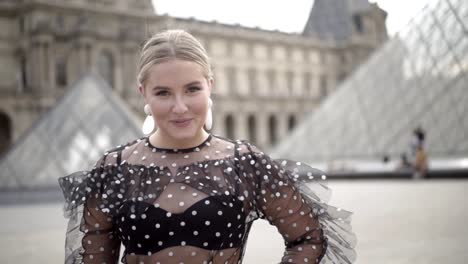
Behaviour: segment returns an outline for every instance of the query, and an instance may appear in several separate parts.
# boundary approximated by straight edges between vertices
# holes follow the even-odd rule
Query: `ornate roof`
[[[303,33],[306,36],[313,36],[322,39],[333,39],[336,41],[345,41],[350,37],[353,31],[353,15],[369,10],[371,6],[368,0],[315,0],[305,27]]]

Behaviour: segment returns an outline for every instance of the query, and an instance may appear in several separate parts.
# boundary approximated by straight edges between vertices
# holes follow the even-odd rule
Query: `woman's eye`
[[[191,92],[195,92],[201,90],[199,87],[193,86],[191,87],[190,87],[187,89]]]
[[[168,95],[168,92],[166,91],[158,91],[160,92],[156,92],[155,95],[158,96],[164,96]]]

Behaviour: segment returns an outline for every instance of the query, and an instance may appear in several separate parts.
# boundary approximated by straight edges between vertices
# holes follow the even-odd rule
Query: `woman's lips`
[[[192,119],[182,119],[180,120],[173,120],[171,121],[175,126],[180,127],[185,127],[189,125],[191,123]]]

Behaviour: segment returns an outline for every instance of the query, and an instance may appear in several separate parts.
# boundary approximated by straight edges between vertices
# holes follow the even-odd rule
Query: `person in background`
[[[416,179],[424,178],[427,174],[428,166],[427,154],[424,147],[425,143],[425,131],[421,127],[417,127],[413,132],[413,138],[410,147],[411,158],[410,162],[412,166],[413,174],[413,178]]]

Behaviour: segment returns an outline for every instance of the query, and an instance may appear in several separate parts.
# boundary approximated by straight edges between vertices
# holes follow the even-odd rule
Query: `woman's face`
[[[145,103],[149,105],[154,119],[158,127],[158,133],[175,141],[179,140],[188,141],[194,139],[202,133],[208,109],[208,100],[210,96],[213,80],[205,77],[201,66],[194,62],[178,59],[174,59],[152,66],[149,70],[144,87],[139,88],[145,99]]]

